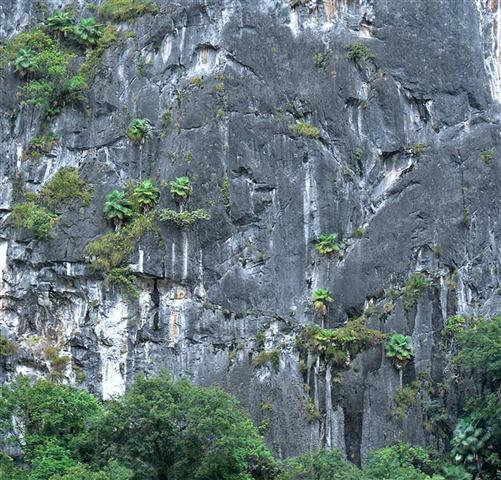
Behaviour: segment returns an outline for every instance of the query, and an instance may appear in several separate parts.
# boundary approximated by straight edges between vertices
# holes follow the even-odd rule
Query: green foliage
[[[364,478],[368,480],[386,479],[397,480],[439,480],[444,478],[435,474],[440,472],[440,464],[432,458],[426,450],[405,444],[401,444],[379,450],[370,454],[368,463],[364,471]]]
[[[17,351],[17,347],[16,347],[15,343],[6,337],[0,334],[0,358],[3,357],[14,355]]]
[[[495,157],[495,153],[493,149],[488,149],[490,150],[483,151],[480,156],[481,156],[482,161],[483,161],[488,165],[493,161]]]
[[[414,351],[412,343],[412,338],[399,333],[393,333],[389,338],[385,346],[386,356],[395,360],[397,367],[403,367],[408,361],[412,359],[414,355]]]
[[[427,148],[427,144],[423,143],[419,143],[411,147],[409,151],[412,156],[419,156],[425,152]]]
[[[314,63],[317,68],[325,68],[327,64],[330,55],[330,51],[326,51],[324,52],[319,52],[314,55]]]
[[[404,306],[406,310],[409,310],[415,306],[419,298],[426,290],[430,283],[426,277],[423,273],[417,272],[412,275],[409,279],[404,289]]]
[[[98,271],[109,272],[115,268],[124,266],[122,265],[132,253],[137,241],[144,235],[148,233],[157,231],[156,211],[152,210],[146,214],[134,217],[131,221],[118,231],[113,232],[109,232],[97,239],[89,243],[86,248],[86,255],[90,257],[91,263],[94,269]]]
[[[73,31],[75,19],[73,14],[71,12],[63,10],[56,10],[47,20],[46,24],[48,29],[51,31],[62,33],[61,34],[66,37]]]
[[[164,221],[173,222],[180,227],[190,227],[202,220],[210,220],[210,215],[205,209],[187,210],[179,212],[171,209],[162,209],[160,215],[160,220]]]
[[[361,473],[359,469],[348,461],[344,460],[343,455],[338,450],[326,451],[321,450],[313,453],[306,453],[301,456],[287,460],[284,464],[283,472],[278,476],[278,480],[361,480]]]
[[[53,177],[50,181],[45,184],[39,195],[39,201],[45,206],[52,211],[57,211],[63,206],[79,201],[86,205],[90,204],[92,197],[86,182],[80,175],[78,169],[71,167],[62,167]]]
[[[254,361],[255,367],[262,367],[269,363],[273,368],[274,372],[278,372],[280,367],[280,359],[281,349],[274,349],[270,351],[263,351],[259,352]]]
[[[116,267],[111,270],[106,274],[106,278],[110,284],[117,286],[133,299],[139,298],[139,291],[136,285],[135,276],[133,272],[127,265],[126,267]]]
[[[158,8],[153,0],[105,0],[99,10],[99,14],[114,21],[127,21],[146,14],[149,13],[154,14],[158,12]]]
[[[358,228],[353,231],[353,236],[356,238],[362,238],[365,234],[365,229],[361,227]]]
[[[337,367],[344,367],[359,353],[383,342],[386,337],[382,332],[367,327],[363,317],[350,321],[345,326],[335,329],[326,329],[322,328],[317,325],[310,325],[305,327],[297,338],[297,345],[299,350],[303,352],[309,352],[318,355],[327,363]]]
[[[87,51],[85,61],[81,67],[80,72],[87,82],[92,81],[97,73],[101,64],[102,57],[106,49],[118,41],[119,37],[118,31],[116,27],[112,25],[107,25],[102,31],[102,33],[98,40],[96,45],[92,49]]]
[[[102,25],[98,25],[95,18],[86,18],[80,20],[74,27],[72,31],[72,36],[76,42],[86,47],[92,47],[97,45],[100,37],[102,36],[102,32],[103,28]]]
[[[481,469],[482,458],[485,454],[487,443],[490,437],[490,433],[482,428],[478,427],[472,422],[467,419],[462,419],[456,426],[451,443],[453,447],[451,453],[453,458],[456,463],[464,465],[469,472],[478,473]]]
[[[16,228],[23,228],[29,230],[37,239],[44,240],[50,237],[50,235],[57,222],[58,218],[56,214],[49,212],[45,207],[40,206],[33,202],[28,202],[15,205],[12,212],[12,217],[15,223]]]
[[[395,403],[396,407],[395,409],[395,413],[398,419],[402,421],[406,416],[411,407],[416,403],[419,394],[423,386],[422,380],[416,380],[410,384],[403,387],[396,392],[394,398]]]
[[[321,235],[316,244],[315,247],[318,252],[325,255],[338,254],[341,252],[342,246],[337,240],[337,233],[332,233],[330,234],[325,234]]]
[[[170,192],[173,197],[177,203],[183,203],[188,197],[192,195],[193,191],[192,183],[190,178],[186,176],[180,176],[182,177],[177,177],[174,181],[170,182]]]
[[[450,337],[455,337],[464,331],[466,327],[466,323],[467,321],[465,317],[461,315],[455,315],[448,318],[444,329],[443,334]]]
[[[27,150],[26,155],[34,159],[38,159],[42,156],[50,153],[59,141],[59,137],[52,133],[47,133],[49,134],[34,137],[31,141]]]
[[[159,190],[151,179],[147,179],[142,182],[134,188],[131,197],[132,205],[134,205],[136,209],[141,211],[146,212],[158,204],[160,194]]]
[[[172,113],[170,109],[167,109],[162,116],[162,125],[164,129],[168,128],[171,124],[171,119]]]
[[[131,123],[127,131],[127,135],[132,142],[137,143],[143,143],[147,139],[151,138],[153,128],[150,121],[145,118],[135,118]]]
[[[130,391],[117,402],[109,403],[105,414],[92,433],[89,451],[94,463],[106,462],[110,459],[119,459],[120,463],[135,472],[133,480],[155,480],[161,478],[204,480],[238,479],[245,480],[270,478],[275,468],[273,459],[251,421],[243,414],[235,399],[218,387],[205,388],[192,385],[186,380],[175,381],[166,373],[151,379],[138,379]]]
[[[110,194],[107,195],[103,210],[105,217],[113,222],[117,230],[121,228],[123,222],[132,217],[134,213],[131,203],[124,191],[113,190]]]
[[[360,42],[356,42],[351,44],[347,48],[347,58],[356,62],[360,60],[367,61],[375,61],[376,57],[374,55],[367,46]]]
[[[223,199],[223,203],[226,209],[229,209],[231,204],[231,194],[230,189],[231,185],[230,181],[228,177],[224,177],[220,190],[221,191],[221,195]]]
[[[191,83],[194,87],[201,88],[202,88],[204,84],[204,81],[202,77],[194,77],[191,79]]]
[[[328,304],[333,302],[334,300],[330,293],[328,289],[323,288],[319,288],[313,292],[312,298],[314,307],[317,311],[325,315],[327,310]]]
[[[298,122],[298,123],[289,127],[298,135],[304,137],[317,139],[320,138],[320,130],[316,127],[306,122]]]

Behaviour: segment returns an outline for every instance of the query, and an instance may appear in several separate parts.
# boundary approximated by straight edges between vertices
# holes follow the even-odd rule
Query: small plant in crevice
[[[114,190],[106,196],[106,200],[103,209],[104,216],[114,224],[115,231],[119,231],[126,220],[131,219],[134,213],[130,200],[124,191]]]
[[[362,227],[357,227],[353,232],[353,237],[356,238],[362,238],[365,234],[365,229]]]
[[[274,372],[278,372],[280,368],[280,359],[281,351],[278,347],[274,349],[269,351],[263,351],[259,352],[254,361],[254,365],[259,368],[264,366],[269,363],[272,367]]]
[[[357,162],[361,160],[362,158],[363,151],[361,147],[359,146],[358,146],[354,149],[353,156],[353,157]]]
[[[394,361],[394,365],[398,370],[402,370],[414,356],[414,351],[411,337],[398,333],[393,333],[389,338],[385,344],[386,356]]]
[[[425,388],[428,383],[423,375],[421,375],[416,380],[409,384],[404,386],[397,391],[394,396],[394,400],[395,404],[394,413],[398,420],[403,421],[412,407],[418,401],[421,391]]]
[[[17,351],[17,347],[15,343],[11,340],[3,335],[0,334],[0,358],[14,355]]]
[[[315,247],[317,251],[321,254],[326,255],[330,255],[334,254],[336,255],[340,253],[342,249],[342,245],[337,240],[337,233],[333,233],[329,234],[325,234],[321,235],[316,243]]]
[[[373,54],[367,46],[360,42],[355,42],[348,45],[347,50],[347,58],[356,62],[361,60],[366,61],[375,61],[376,59],[375,55]]]
[[[228,177],[225,177],[221,185],[220,190],[223,201],[223,203],[224,207],[228,210],[230,208],[231,202],[231,193],[230,189],[231,185],[230,181]]]
[[[153,127],[149,119],[145,118],[135,118],[131,123],[127,131],[127,135],[129,139],[133,142],[137,144],[142,144],[148,139],[152,138]]]
[[[480,156],[483,162],[489,165],[491,164],[495,157],[495,153],[493,149],[489,149],[482,152]]]
[[[415,306],[419,298],[426,290],[430,283],[425,274],[417,272],[410,277],[403,290],[404,302],[404,309],[409,310]]]
[[[106,275],[106,279],[110,284],[115,285],[119,288],[124,291],[133,299],[139,298],[139,291],[136,284],[135,276],[133,272],[129,266],[123,267],[116,267],[110,270]]]
[[[409,153],[413,156],[417,157],[424,153],[428,147],[426,143],[419,143],[413,146],[409,149]]]
[[[51,132],[47,134],[34,137],[30,142],[28,148],[26,152],[26,156],[35,160],[39,160],[42,156],[50,154],[59,141],[59,137]]]
[[[326,67],[330,55],[330,51],[326,50],[328,51],[323,52],[319,52],[314,55],[314,61],[315,67],[322,69]]]
[[[319,288],[313,292],[312,299],[315,310],[320,313],[324,316],[326,315],[329,304],[333,302],[334,300],[330,293],[328,289],[323,288]]]
[[[316,139],[320,139],[320,130],[316,127],[306,122],[302,121],[290,126],[290,129],[297,135],[303,137]]]

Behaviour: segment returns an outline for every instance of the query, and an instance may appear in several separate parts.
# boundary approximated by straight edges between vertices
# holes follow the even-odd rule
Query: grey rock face
[[[322,321],[311,307],[311,293],[317,288],[329,288],[335,298],[324,326],[337,327],[372,304],[378,307],[367,323],[376,329],[412,335],[416,356],[402,374],[406,385],[424,373],[435,386],[448,378],[440,333],[448,316],[458,313],[492,315],[499,311],[501,141],[499,125],[500,77],[499,7],[495,0],[320,0],[292,9],[286,0],[184,0],[162,4],[161,12],[119,27],[135,34],[107,50],[86,107],[66,107],[52,125],[62,144],[38,163],[22,159],[30,139],[38,133],[41,121],[33,109],[19,105],[15,94],[18,80],[8,74],[0,83],[0,331],[19,345],[18,355],[3,360],[1,379],[8,382],[15,374],[49,375],[48,344],[72,358],[64,373],[64,381],[79,382],[105,398],[123,393],[139,372],[154,373],[165,367],[200,384],[219,383],[239,398],[257,422],[271,420],[266,435],[269,444],[283,457],[321,446],[342,449],[354,462],[362,462],[369,451],[397,440],[426,444],[437,442],[425,428],[425,413],[419,400],[402,425],[390,416],[395,392],[400,388],[399,374],[378,346],[357,356],[342,376],[311,357],[301,370],[294,339],[303,324]],[[179,175],[188,175],[196,181],[191,206],[208,208],[213,219],[187,231],[161,223],[161,241],[151,235],[139,240],[130,261],[138,277],[140,300],[131,301],[92,272],[84,257],[85,245],[109,229],[101,212],[106,193],[131,181],[152,177],[165,184]],[[76,166],[93,187],[94,199],[88,207],[64,212],[52,240],[43,243],[13,229],[10,214],[19,174],[36,191],[63,166]],[[2,1],[0,35],[7,38],[42,19],[44,13],[35,0]],[[434,281],[412,309],[406,312],[400,298],[390,316],[380,315],[388,289],[402,287],[414,271],[426,271]],[[156,137],[138,149],[125,137],[128,124],[134,117],[147,117],[155,126]],[[347,247],[342,257],[321,257],[315,252],[314,242],[322,233],[337,232]],[[281,348],[279,371],[253,364],[263,336],[266,351]],[[362,41],[376,57],[373,61],[347,59],[347,46]],[[319,139],[300,136],[292,127],[301,120],[319,128]],[[167,188],[162,189],[161,207],[173,206]],[[454,417],[456,398],[451,395],[444,403]],[[493,149],[495,158],[486,165],[480,153]],[[230,200],[226,207],[222,187],[229,180]],[[162,128],[162,116],[169,111],[172,124]],[[320,420],[308,418],[312,407],[322,413]],[[50,1],[49,9],[66,4]],[[416,145],[427,145],[419,155]]]

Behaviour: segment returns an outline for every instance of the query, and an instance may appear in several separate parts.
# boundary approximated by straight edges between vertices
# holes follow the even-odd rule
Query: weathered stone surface
[[[459,313],[492,314],[499,311],[500,218],[499,39],[493,1],[455,0],[364,0],[322,0],[291,10],[286,0],[184,0],[162,4],[161,13],[119,26],[135,34],[107,51],[85,107],[67,107],[52,125],[62,144],[38,163],[22,158],[30,139],[39,132],[41,120],[31,108],[19,105],[15,94],[18,81],[9,73],[0,82],[0,331],[20,344],[19,356],[3,360],[2,381],[17,373],[48,374],[50,361],[44,355],[45,342],[72,356],[64,378],[75,383],[79,368],[85,372],[84,385],[107,398],[121,394],[139,372],[151,373],[166,368],[202,384],[219,383],[239,397],[257,422],[272,419],[266,439],[281,456],[293,455],[321,445],[341,448],[357,463],[371,450],[399,440],[431,444],[420,405],[413,407],[403,426],[390,416],[394,394],[400,386],[399,375],[379,346],[356,357],[341,382],[329,368],[311,361],[306,375],[300,372],[295,337],[302,323],[322,321],[312,311],[310,300],[313,289],[326,286],[336,297],[325,324],[332,327],[362,313],[369,302],[379,306],[369,323],[386,332],[400,331],[412,336],[417,355],[402,376],[405,385],[424,372],[437,386],[447,374],[439,336],[447,316]],[[161,242],[151,234],[139,241],[131,259],[142,291],[138,301],[129,301],[90,270],[83,254],[86,244],[109,229],[101,212],[105,194],[131,181],[152,177],[165,185],[178,175],[188,175],[196,181],[191,206],[208,208],[213,218],[184,233],[171,225],[161,224]],[[94,198],[90,206],[65,212],[51,241],[41,242],[13,229],[9,216],[19,174],[36,190],[62,166],[77,166],[93,187]],[[434,283],[408,313],[398,299],[394,313],[385,319],[380,313],[388,288],[402,287],[413,271],[427,271]],[[40,2],[4,0],[0,6],[0,36],[9,37],[44,18]],[[133,146],[126,136],[127,125],[134,117],[147,117],[155,126],[155,137],[141,148]],[[325,232],[337,232],[348,247],[341,259],[317,256],[313,242]],[[259,332],[266,333],[265,349],[282,348],[279,373],[270,366],[255,368]],[[377,58],[374,62],[348,60],[346,46],[359,40],[366,44]],[[291,127],[298,121],[306,121],[320,129],[320,139],[300,137]],[[325,414],[321,421],[308,421],[308,400]],[[495,150],[495,159],[488,165],[480,159],[481,151]],[[225,205],[221,187],[227,178],[230,185],[229,207]],[[174,205],[166,187],[162,188],[161,207]],[[454,392],[445,401],[451,415],[456,415]],[[162,128],[162,115],[171,111],[171,126]],[[314,62],[317,53],[328,53],[323,67]],[[419,156],[413,150],[418,143],[428,146]],[[66,2],[48,2],[49,11]],[[204,79],[200,87],[191,82],[194,77]],[[79,2],[80,14],[92,14]],[[360,238],[353,234],[359,227],[365,230]]]

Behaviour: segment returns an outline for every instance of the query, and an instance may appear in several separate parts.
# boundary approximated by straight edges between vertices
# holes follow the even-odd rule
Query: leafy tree
[[[412,340],[410,336],[406,336],[398,333],[395,333],[390,336],[385,346],[386,352],[386,356],[393,359],[395,361],[395,365],[398,369],[402,369],[414,355]]]
[[[132,203],[144,212],[148,211],[158,203],[160,192],[153,181],[151,179],[147,179],[142,182],[136,187],[134,189],[132,195]]]
[[[357,467],[343,459],[341,452],[335,450],[327,452],[322,450],[314,453],[307,453],[298,457],[287,460],[284,465],[283,472],[279,475],[278,480],[360,480],[362,473]]]
[[[111,459],[117,459],[134,472],[133,480],[154,480],[165,478],[176,480],[247,480],[268,478],[275,468],[273,458],[252,423],[241,411],[235,399],[219,388],[207,388],[195,386],[184,380],[175,381],[170,375],[164,373],[152,379],[139,378],[128,393],[118,401],[109,403],[106,414],[92,433],[87,454],[94,464],[99,465]]]
[[[339,254],[341,250],[341,244],[337,240],[337,236],[336,232],[331,234],[325,234],[321,235],[315,246],[316,250],[320,253],[326,255]]]
[[[323,288],[319,288],[313,292],[313,298],[312,296],[314,308],[323,315],[327,313],[328,304],[333,302],[334,300],[330,293],[328,289]]]
[[[378,450],[370,454],[368,463],[364,471],[363,478],[369,480],[438,480],[444,478],[439,473],[441,469],[441,463],[431,458],[430,454],[425,449],[404,444],[400,444],[394,446]]]
[[[181,205],[192,195],[193,191],[192,183],[190,178],[186,176],[180,176],[182,177],[177,177],[174,181],[170,182],[170,191],[177,204]]]
[[[124,221],[132,217],[134,212],[131,207],[131,203],[123,191],[114,190],[109,194],[107,195],[103,210],[105,217],[113,222],[116,231],[120,230]]]
[[[127,135],[134,143],[143,144],[146,139],[151,138],[153,128],[150,121],[145,118],[135,118],[131,123],[127,131]]]

